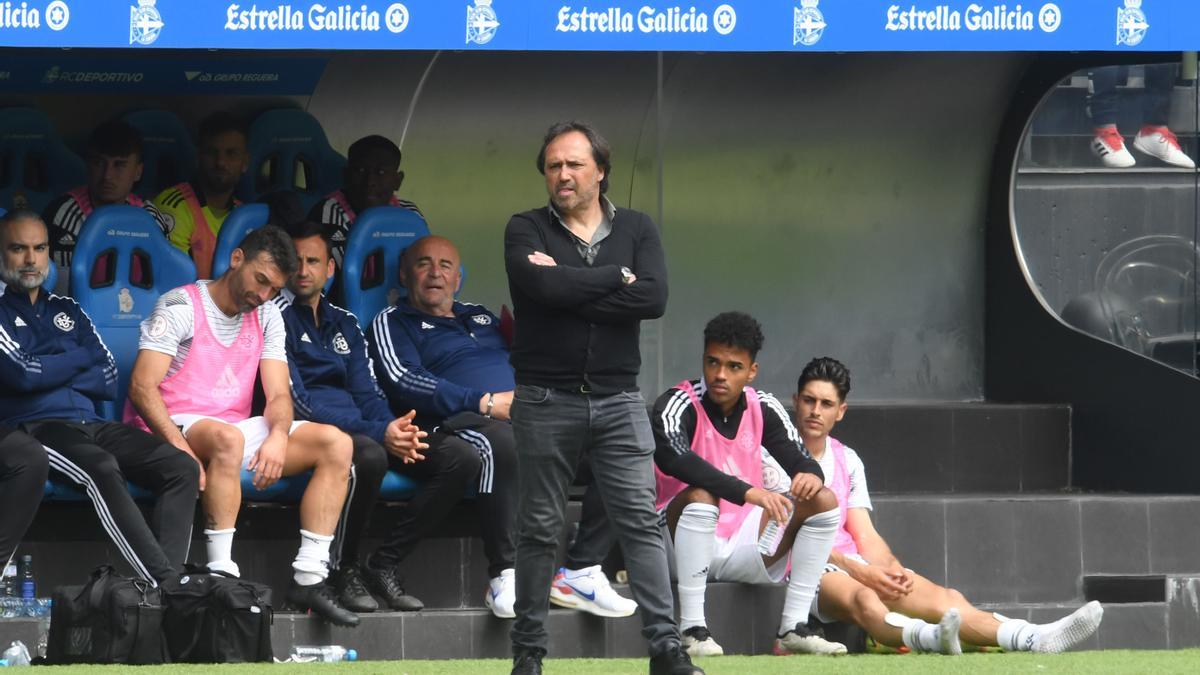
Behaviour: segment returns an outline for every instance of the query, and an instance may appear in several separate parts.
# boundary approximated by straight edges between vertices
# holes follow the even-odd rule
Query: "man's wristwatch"
[[[488,392],[487,398],[486,409],[484,414],[488,419],[492,418],[492,412],[494,404],[494,393]]]
[[[632,283],[636,277],[632,271],[627,267],[623,266],[619,269],[622,275],[623,284],[628,285]]]

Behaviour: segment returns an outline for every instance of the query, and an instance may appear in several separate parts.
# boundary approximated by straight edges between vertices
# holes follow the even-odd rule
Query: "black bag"
[[[273,662],[271,627],[273,620],[270,588],[262,584],[218,573],[211,573],[207,568],[189,565],[180,579],[164,585],[166,612],[163,626],[171,659],[178,662],[208,663]]]
[[[81,586],[65,586],[55,589],[52,598],[51,621],[47,645],[47,661],[54,664],[92,663],[158,664],[168,662],[168,653],[162,630],[163,607],[161,590],[144,580],[124,578],[116,574],[112,567],[105,565],[94,570],[89,581]]]

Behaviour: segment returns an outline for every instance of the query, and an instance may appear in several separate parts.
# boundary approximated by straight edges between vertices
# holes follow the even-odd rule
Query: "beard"
[[[39,270],[34,266],[16,268],[15,270],[10,269],[6,266],[0,266],[0,277],[7,285],[28,291],[42,286],[45,282],[48,276],[48,270]],[[32,277],[27,277],[24,275],[35,271],[36,275]]]

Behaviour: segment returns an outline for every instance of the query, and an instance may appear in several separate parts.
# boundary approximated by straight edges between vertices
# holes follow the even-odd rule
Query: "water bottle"
[[[11,643],[10,647],[4,651],[1,659],[6,666],[27,666],[31,664],[30,655],[28,649],[20,640]]]
[[[758,540],[757,548],[761,555],[768,556],[773,556],[777,551],[783,533],[783,529],[778,521],[772,518],[768,520],[766,525]]]
[[[35,616],[38,609],[36,595],[36,583],[32,566],[32,555],[23,555],[21,561],[21,569],[19,582],[20,588],[20,595],[24,610],[24,614],[28,616]]]
[[[17,577],[17,566],[15,560],[10,560],[4,568],[3,575],[3,596],[8,597],[19,597],[19,592]]]
[[[20,588],[21,596],[25,601],[30,601],[36,598],[36,583],[32,566],[32,555],[23,555],[21,564],[22,568],[20,576]]]
[[[293,647],[289,660],[293,662],[315,662],[332,663],[344,661],[356,661],[358,656],[356,650],[336,645],[310,646],[298,645]]]

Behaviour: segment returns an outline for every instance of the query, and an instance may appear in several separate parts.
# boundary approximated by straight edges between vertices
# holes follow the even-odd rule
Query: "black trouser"
[[[337,566],[342,569],[358,564],[362,535],[370,519],[371,512],[379,496],[382,482],[388,468],[388,453],[375,439],[362,435],[353,435],[352,474],[354,478],[352,492],[348,495],[345,521],[339,529],[341,538],[340,551]]]
[[[473,413],[461,413],[449,419],[426,439],[429,449],[423,453],[427,459],[408,465],[389,453],[388,461],[392,469],[421,482],[421,486],[393,525],[387,539],[370,557],[368,564],[377,568],[396,565],[413,550],[420,539],[437,530],[451,510],[462,498],[470,485],[479,485],[479,494],[476,501],[489,576],[496,577],[505,569],[515,567],[516,456],[511,425]]]
[[[59,420],[22,423],[22,429],[46,446],[51,469],[84,488],[92,502],[106,532],[137,574],[147,580],[160,581],[178,573],[187,557],[198,492],[199,467],[194,459],[161,439],[124,424],[109,422],[82,423]],[[148,525],[128,491],[126,479],[155,493],[156,499]]]
[[[579,467],[576,482],[588,484],[581,506],[581,516],[575,537],[567,551],[564,565],[567,569],[578,570],[602,564],[607,557],[615,541],[616,534],[608,520],[600,493],[591,476],[590,465],[585,458]]]
[[[48,471],[48,460],[46,452],[36,440],[25,434],[0,425],[0,564],[5,565],[12,557],[20,541],[30,524],[42,500]]]

